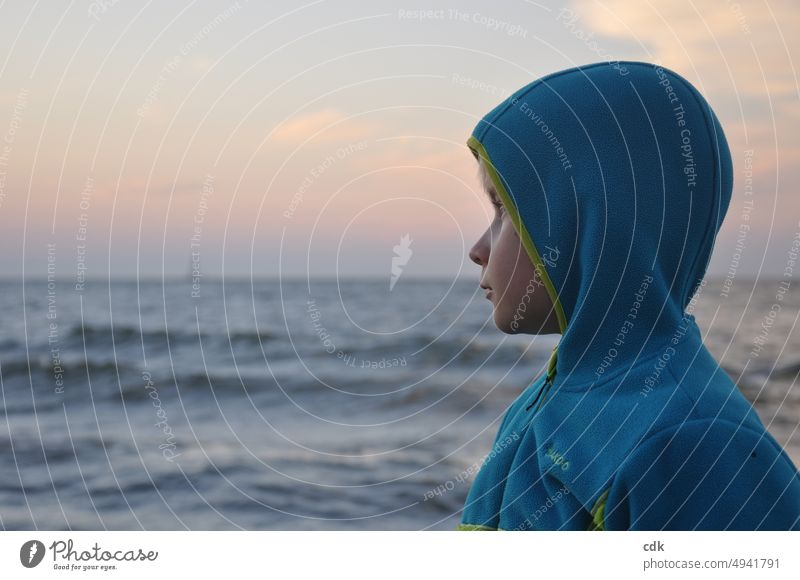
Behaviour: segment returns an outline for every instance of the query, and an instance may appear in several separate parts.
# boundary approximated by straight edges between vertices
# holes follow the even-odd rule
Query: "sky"
[[[131,0],[7,2],[0,7],[0,207],[2,277],[116,278],[201,275],[249,277],[388,276],[398,247],[409,256],[402,272],[409,277],[477,278],[478,270],[466,254],[490,221],[492,208],[480,188],[475,162],[464,143],[478,120],[509,93],[543,75],[576,65],[609,60],[646,60],[671,68],[695,84],[718,114],[728,137],[735,168],[733,198],[709,268],[711,276],[781,276],[800,235],[800,88],[797,78],[800,18],[795,1],[651,0],[459,2],[135,2]]]

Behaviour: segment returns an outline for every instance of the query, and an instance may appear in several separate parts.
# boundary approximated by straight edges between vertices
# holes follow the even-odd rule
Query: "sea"
[[[542,371],[558,336],[504,335],[493,325],[491,307],[475,280],[367,279],[186,279],[94,280],[77,287],[72,280],[27,279],[0,282],[0,529],[14,530],[453,530],[456,525],[472,478],[490,450],[505,409]],[[796,328],[800,307],[800,291],[780,279],[709,279],[697,299],[694,313],[712,353],[750,401],[773,436],[800,466],[800,333]]]

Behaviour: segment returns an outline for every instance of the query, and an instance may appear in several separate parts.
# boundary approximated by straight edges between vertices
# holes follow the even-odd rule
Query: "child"
[[[722,126],[706,101],[688,81],[661,66],[640,62],[614,62],[580,66],[546,76],[523,87],[487,114],[477,125],[467,143],[486,174],[486,185],[497,211],[493,223],[471,250],[470,258],[482,267],[481,287],[487,289],[497,327],[506,333],[562,334],[544,374],[523,391],[506,412],[492,450],[471,485],[459,530],[800,530],[800,473],[705,346],[692,312],[733,189],[732,161]]]

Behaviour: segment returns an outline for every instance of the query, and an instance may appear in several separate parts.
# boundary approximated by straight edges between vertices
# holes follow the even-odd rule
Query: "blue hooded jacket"
[[[702,342],[701,333],[691,313],[733,190],[732,158],[720,122],[702,95],[680,75],[654,64],[626,61],[583,65],[545,76],[519,89],[480,120],[467,143],[475,156],[480,156],[553,303],[563,336],[550,357],[547,371],[520,394],[506,412],[493,447],[471,485],[459,530],[800,530],[800,473]]]

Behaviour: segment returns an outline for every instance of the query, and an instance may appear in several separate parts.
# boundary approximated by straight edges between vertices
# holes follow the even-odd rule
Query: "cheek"
[[[505,332],[518,332],[537,327],[541,322],[542,313],[547,311],[545,289],[541,284],[530,259],[510,221],[504,226],[497,238],[495,249],[492,254],[490,265],[493,269],[492,278],[494,291],[494,321],[498,328]],[[511,323],[516,320],[516,327]]]
[[[534,273],[533,266],[510,220],[506,217],[494,241],[490,258],[491,278],[495,289],[499,291],[498,296],[503,295],[503,301],[507,298],[517,299],[518,290],[523,289],[530,281]]]

